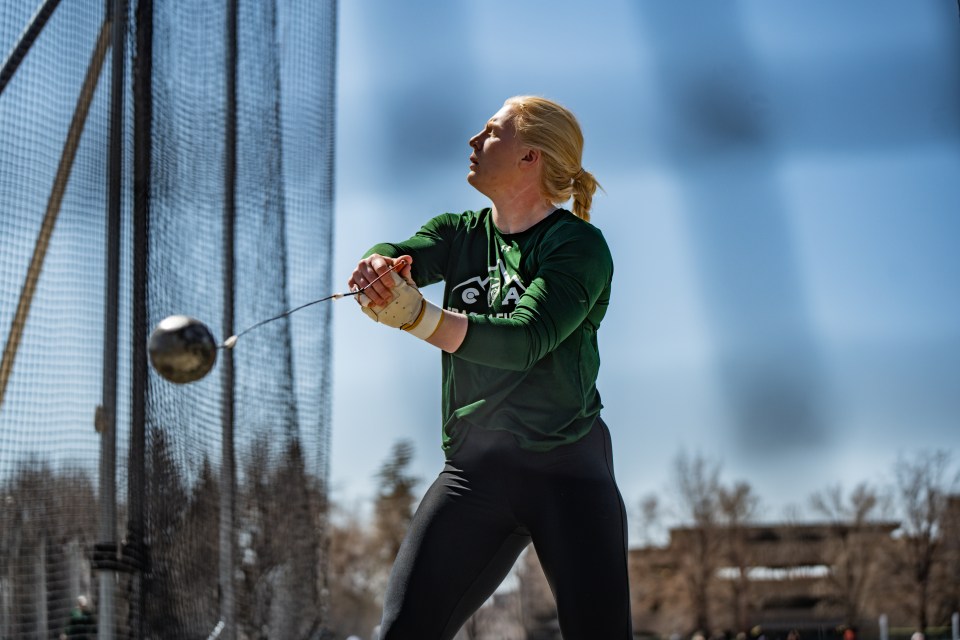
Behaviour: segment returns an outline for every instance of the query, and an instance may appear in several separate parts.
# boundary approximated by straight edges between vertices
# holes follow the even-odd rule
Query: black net
[[[244,0],[236,3],[236,56],[232,56],[230,11],[223,0],[129,2],[122,104],[122,159],[118,174],[110,166],[111,76],[110,30],[102,28],[108,13],[96,3],[61,0],[0,92],[0,327],[5,348],[0,427],[0,637],[55,637],[68,624],[80,594],[118,637],[203,638],[210,636],[308,638],[320,634],[325,621],[325,530],[329,403],[330,303],[315,305],[244,335],[202,381],[175,386],[143,366],[149,330],[167,315],[186,314],[202,320],[219,339],[331,292],[333,129],[336,1]],[[105,327],[116,313],[117,366],[115,508],[105,495],[101,436],[105,382]],[[0,51],[13,51],[39,12],[21,1],[0,1]],[[119,301],[109,304],[108,215],[111,177],[120,181]],[[72,124],[76,158],[69,163]]]

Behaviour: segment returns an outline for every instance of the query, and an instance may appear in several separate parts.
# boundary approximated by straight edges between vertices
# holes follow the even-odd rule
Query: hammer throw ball
[[[150,360],[157,372],[168,381],[179,384],[194,382],[204,377],[214,366],[217,356],[217,345],[213,335],[207,326],[197,319],[183,315],[172,315],[162,320],[151,333],[148,345]]]

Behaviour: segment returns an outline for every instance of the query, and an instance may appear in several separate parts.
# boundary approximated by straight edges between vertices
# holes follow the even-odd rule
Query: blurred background
[[[610,0],[592,5],[562,0],[549,2],[409,3],[343,2],[339,22],[334,285],[343,286],[359,256],[375,242],[406,239],[430,216],[488,205],[466,182],[468,140],[511,94],[539,94],[558,100],[577,114],[586,136],[584,163],[605,188],[594,201],[593,219],[611,246],[616,266],[611,309],[600,331],[602,364],[599,386],[614,439],[616,471],[629,510],[668,485],[677,455],[705,456],[722,463],[724,477],[749,483],[764,502],[763,520],[805,510],[810,494],[830,485],[889,480],[900,455],[936,449],[956,450],[960,437],[960,16],[956,2],[857,1],[853,2],[643,2]],[[334,309],[333,411],[331,478],[334,500],[362,509],[375,490],[377,468],[397,439],[410,439],[416,452],[410,465],[424,488],[443,465],[439,444],[439,355],[430,347],[367,322],[350,304]]]
[[[604,232],[616,262],[612,305],[600,332],[600,390],[614,441],[616,472],[631,520],[631,584],[636,630],[662,636],[708,629],[706,599],[692,603],[686,585],[752,586],[733,608],[724,594],[711,613],[739,614],[731,629],[804,619],[821,638],[869,618],[870,636],[888,640],[876,616],[889,614],[894,640],[921,628],[960,640],[960,252],[960,3],[953,0],[662,1],[374,2],[368,0],[104,1],[0,0],[0,251],[0,612],[0,637],[53,637],[89,603],[106,637],[371,637],[386,577],[418,498],[440,469],[440,355],[420,341],[369,322],[350,301],[318,305],[245,336],[203,381],[173,386],[148,368],[147,334],[163,317],[180,312],[200,318],[220,338],[343,288],[358,258],[375,242],[407,239],[431,216],[488,205],[467,183],[469,139],[512,94],[540,94],[564,103],[578,116],[587,139],[583,165],[600,179],[592,220]],[[527,553],[488,610],[490,621],[522,618],[526,637],[469,624],[469,638],[556,637],[555,610],[534,553]],[[748,539],[759,546],[738,560],[690,545],[704,531],[730,551]],[[763,556],[776,538],[780,556]]]

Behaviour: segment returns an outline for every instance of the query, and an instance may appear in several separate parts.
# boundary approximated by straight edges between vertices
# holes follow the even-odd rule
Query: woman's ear
[[[521,158],[520,162],[521,166],[535,166],[538,164],[541,157],[541,150],[533,148],[528,148]]]

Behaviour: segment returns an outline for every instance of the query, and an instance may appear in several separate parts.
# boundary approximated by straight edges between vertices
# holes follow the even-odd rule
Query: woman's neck
[[[553,204],[541,198],[538,193],[535,197],[524,198],[521,193],[521,197],[506,199],[502,199],[493,202],[493,221],[499,232],[510,234],[525,231],[550,215],[556,208]]]

